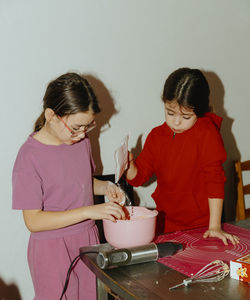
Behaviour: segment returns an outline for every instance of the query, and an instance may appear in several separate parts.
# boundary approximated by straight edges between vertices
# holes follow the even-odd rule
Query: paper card
[[[128,142],[129,136],[127,135],[124,139],[121,145],[121,146],[116,149],[114,154],[115,164],[115,183],[118,183],[119,180],[122,176],[124,172],[127,168],[128,164]]]
[[[230,261],[230,276],[231,278],[250,283],[250,253],[248,253],[248,254],[236,259]]]

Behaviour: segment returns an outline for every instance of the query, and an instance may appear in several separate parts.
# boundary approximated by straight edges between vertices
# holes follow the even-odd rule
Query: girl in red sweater
[[[209,101],[209,86],[202,72],[197,69],[182,68],[172,72],[165,82],[162,99],[164,103],[166,122],[152,130],[147,137],[142,151],[135,161],[130,152],[130,163],[126,174],[128,182],[134,186],[139,186],[145,183],[154,173],[157,178],[157,187],[152,195],[159,213],[164,219],[164,232],[171,232],[179,230],[185,230],[204,226],[208,226],[208,230],[204,234],[204,238],[211,237],[220,238],[226,246],[229,239],[233,244],[240,242],[238,238],[221,230],[221,217],[223,204],[225,175],[222,165],[226,159],[226,155],[219,129],[223,119],[210,112]]]

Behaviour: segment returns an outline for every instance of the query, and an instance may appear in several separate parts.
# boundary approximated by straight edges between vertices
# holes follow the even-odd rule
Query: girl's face
[[[181,108],[177,102],[178,101],[167,101],[165,104],[165,116],[166,122],[167,124],[174,133],[181,133],[193,127],[196,121],[197,121],[197,117],[193,110],[193,109],[182,107]]]
[[[52,136],[58,141],[58,144],[73,144],[85,138],[86,133],[95,127],[96,123],[95,122],[95,115],[91,110],[86,112],[81,112],[61,117],[54,114],[49,126],[49,131]]]

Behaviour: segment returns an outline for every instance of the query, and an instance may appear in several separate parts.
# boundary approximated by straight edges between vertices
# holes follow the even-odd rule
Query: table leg
[[[97,278],[97,299],[100,300],[108,300],[108,294],[105,288],[105,286],[104,284],[101,280]]]

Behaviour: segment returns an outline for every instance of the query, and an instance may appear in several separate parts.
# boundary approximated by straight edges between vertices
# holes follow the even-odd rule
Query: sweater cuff
[[[136,176],[131,180],[130,180],[126,178],[126,180],[128,183],[129,184],[136,187],[140,186],[142,184],[141,181],[141,175],[140,177],[139,172],[137,172]]]
[[[224,199],[224,184],[218,183],[219,184],[213,183],[209,183],[208,182],[207,187],[208,198],[213,198]]]

